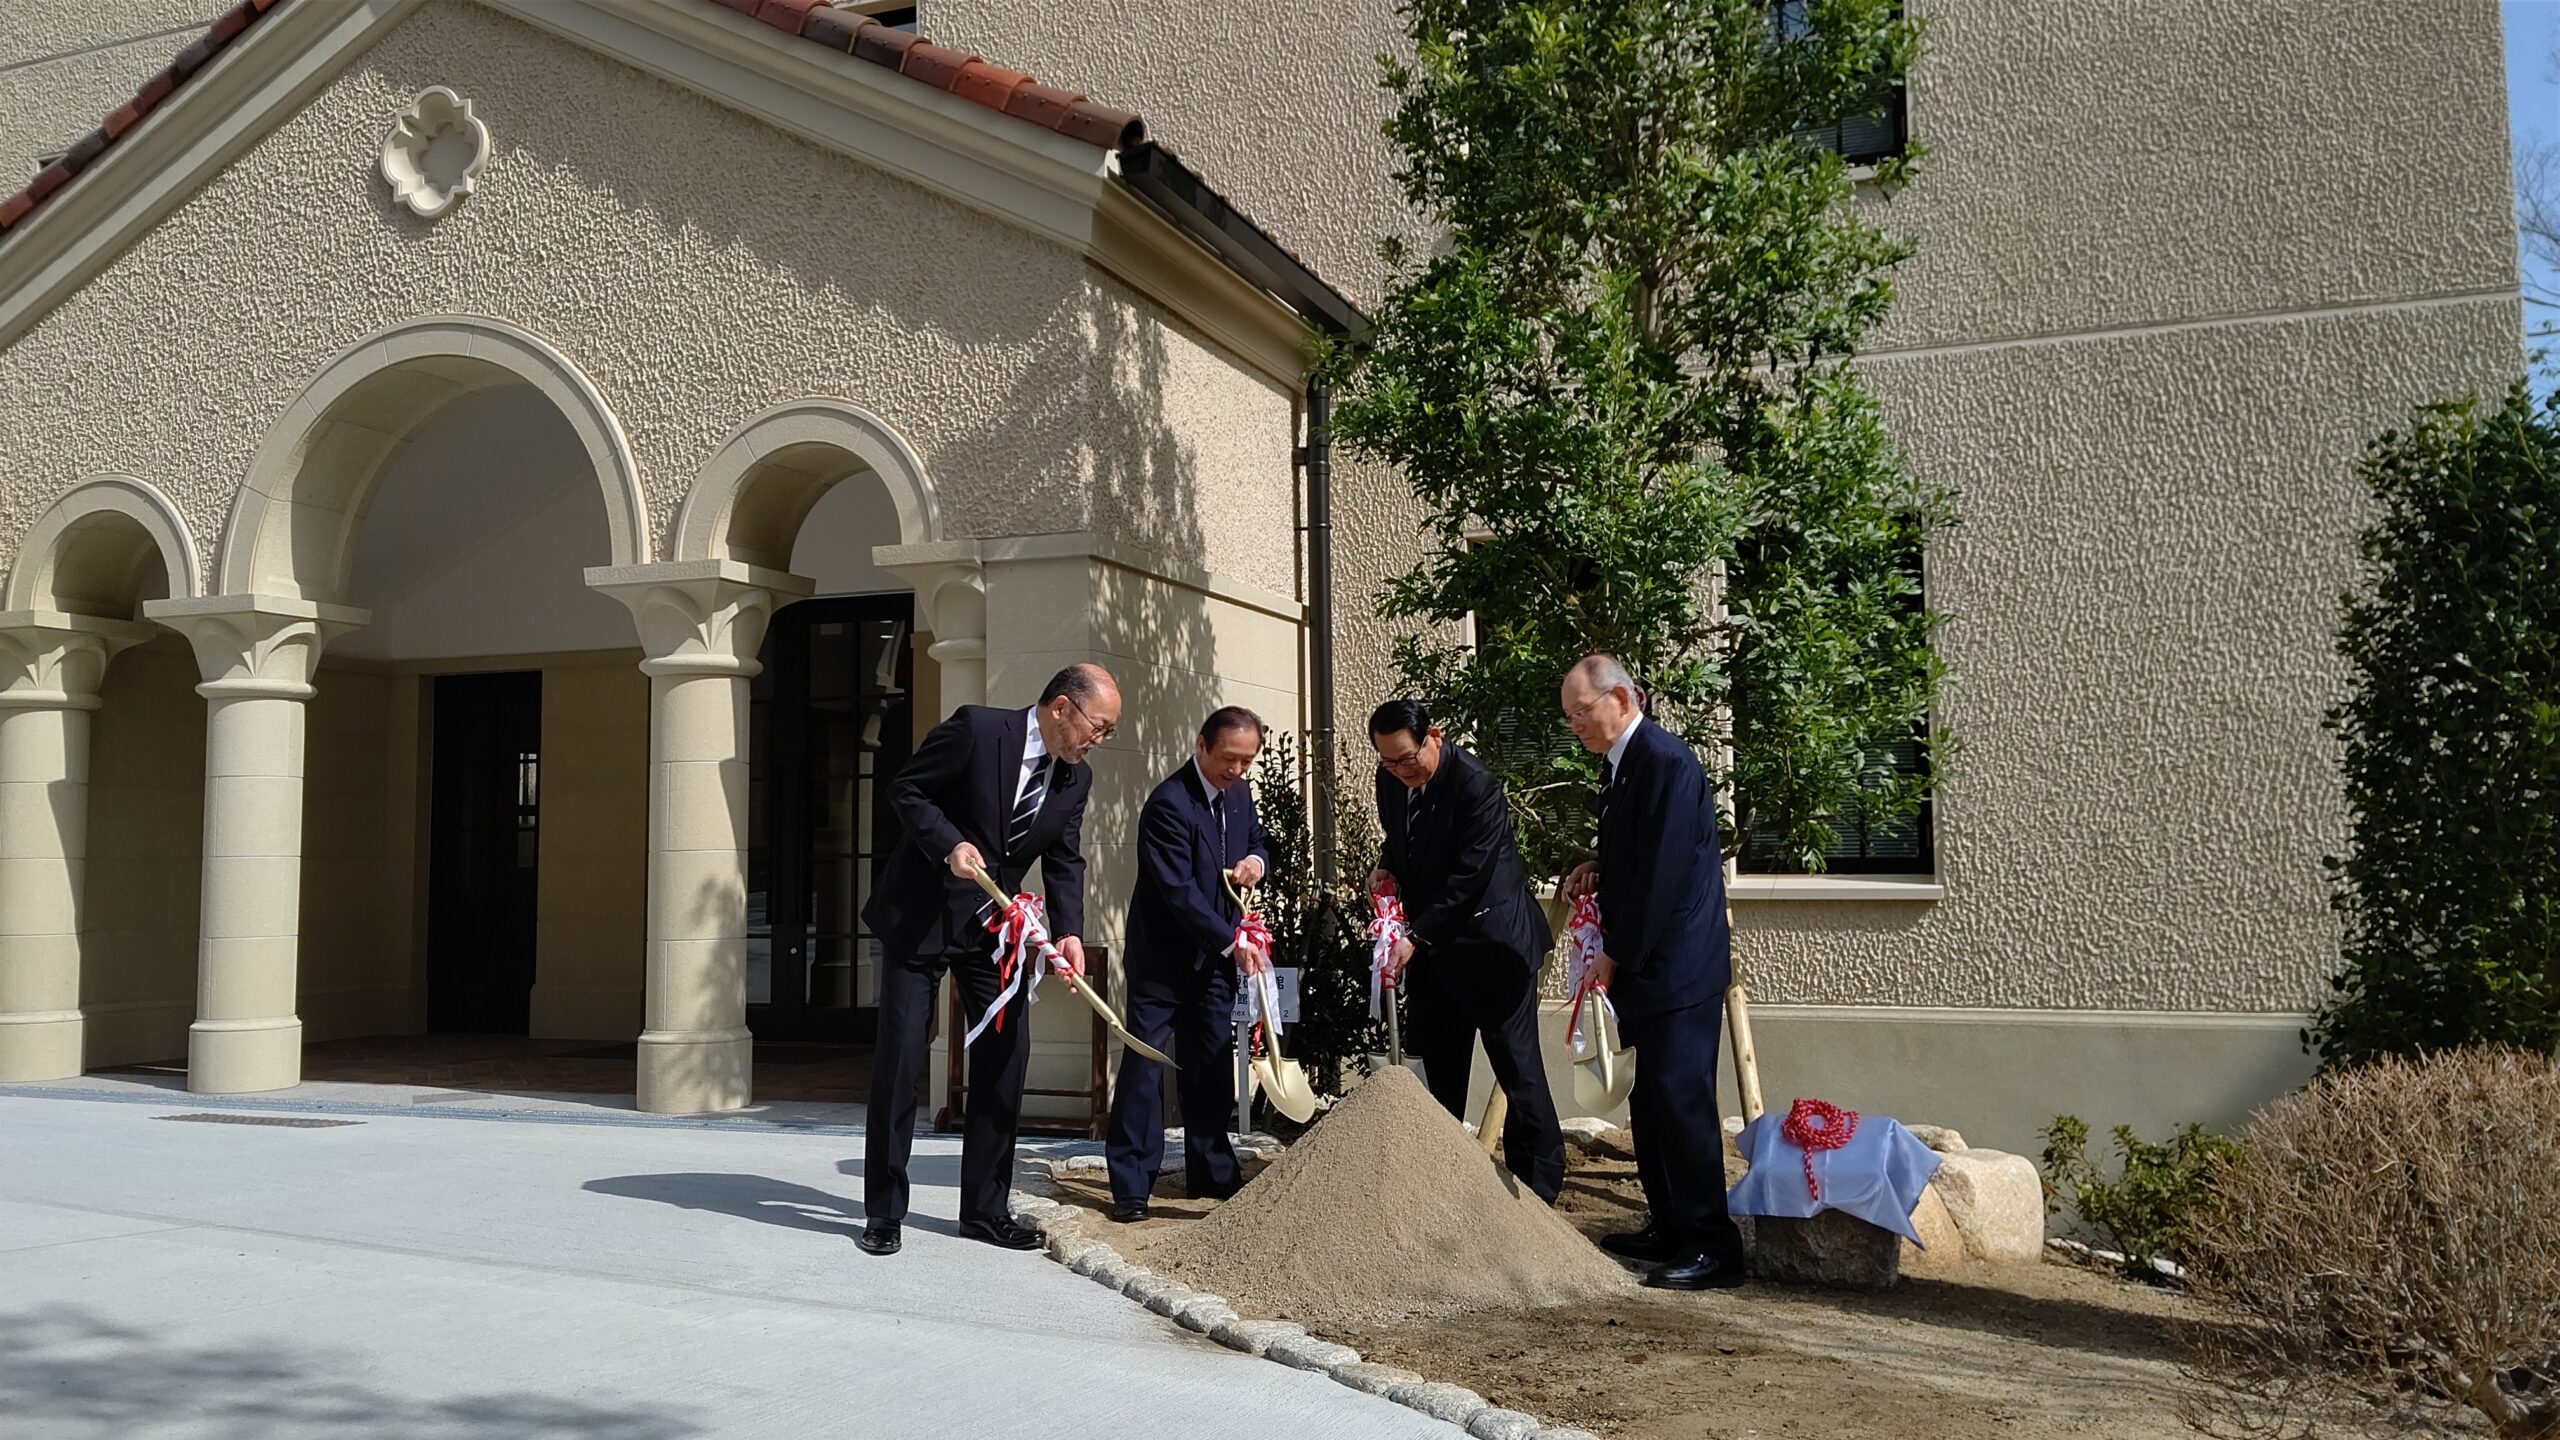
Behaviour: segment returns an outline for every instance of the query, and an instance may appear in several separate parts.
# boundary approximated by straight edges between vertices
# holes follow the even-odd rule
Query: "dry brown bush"
[[[2550,1057],[2478,1048],[2336,1072],[2261,1112],[2216,1180],[2217,1201],[2196,1223],[2188,1259],[2191,1288],[2204,1310],[2189,1332],[2194,1362],[2189,1420],[2210,1430],[2309,1435],[2329,1416],[2375,1406],[2410,1421],[2449,1420],[2448,1407],[2471,1407],[2503,1438],[2542,1440],[2560,1431],[2560,1076]]]

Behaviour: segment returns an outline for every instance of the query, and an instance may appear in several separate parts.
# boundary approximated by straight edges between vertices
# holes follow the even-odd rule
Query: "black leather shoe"
[[[1115,1201],[1107,1212],[1108,1218],[1115,1223],[1130,1224],[1148,1220],[1150,1212],[1146,1202]]]
[[[1645,1277],[1642,1283],[1648,1287],[1684,1291],[1736,1288],[1745,1283],[1745,1274],[1739,1266],[1719,1262],[1702,1251],[1674,1259],[1656,1268]]]
[[[1650,1262],[1663,1262],[1673,1258],[1671,1244],[1651,1222],[1638,1230],[1605,1235],[1598,1242],[1601,1248],[1615,1255],[1634,1260]]]
[[[902,1247],[901,1221],[873,1219],[866,1221],[862,1232],[857,1239],[857,1246],[866,1253],[878,1256],[896,1254]]]
[[[1006,1249],[1022,1251],[1037,1250],[1046,1243],[1038,1230],[1019,1224],[1009,1218],[997,1221],[962,1221],[959,1226],[959,1234],[963,1237],[977,1240]]]

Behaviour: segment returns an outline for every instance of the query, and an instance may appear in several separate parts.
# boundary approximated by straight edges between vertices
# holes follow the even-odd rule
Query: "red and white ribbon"
[[[1069,966],[1047,932],[1044,905],[1039,897],[1026,892],[1017,894],[1003,911],[985,922],[995,938],[992,954],[998,973],[998,993],[988,1010],[965,1032],[964,1049],[991,1026],[1000,1031],[1003,1016],[1015,994],[1029,991],[1028,1003],[1036,1003],[1036,989],[1044,970],[1053,967],[1063,974]]]
[[[1272,1033],[1281,1033],[1276,981],[1270,967],[1273,939],[1270,929],[1258,912],[1245,910],[1238,924],[1231,951],[1249,945],[1264,957],[1265,967],[1249,988]]]
[[[1599,1006],[1608,1006],[1611,1020],[1616,1020],[1614,1008],[1607,999],[1605,986],[1592,983],[1591,968],[1605,951],[1605,934],[1595,897],[1587,894],[1577,899],[1568,924],[1567,985],[1572,998],[1572,1008],[1568,1029],[1568,1046],[1578,1051],[1582,1043],[1581,1018],[1586,996],[1597,995]]]
[[[1369,1018],[1374,1021],[1381,1018],[1382,989],[1385,985],[1384,976],[1398,942],[1410,938],[1411,932],[1400,898],[1389,894],[1372,895],[1373,916],[1366,931],[1373,943],[1372,963],[1369,976]]]

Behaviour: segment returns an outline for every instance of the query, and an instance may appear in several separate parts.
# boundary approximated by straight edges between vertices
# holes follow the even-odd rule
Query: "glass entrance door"
[[[769,629],[751,699],[748,886],[748,1023],[759,1039],[864,1042],[875,1036],[879,985],[879,949],[859,920],[874,865],[874,839],[899,833],[887,806],[886,781],[901,769],[912,749],[911,595],[899,594],[804,601],[779,611]]]

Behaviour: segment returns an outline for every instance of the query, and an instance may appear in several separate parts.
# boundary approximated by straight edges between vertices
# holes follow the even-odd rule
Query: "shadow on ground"
[[[736,1173],[681,1172],[610,1177],[586,1182],[582,1189],[597,1194],[652,1201],[681,1208],[729,1215],[791,1229],[850,1237],[859,1233],[865,1220],[859,1199],[768,1177]],[[959,1233],[953,1223],[910,1213],[904,1222],[908,1228],[949,1235]],[[936,1183],[911,1169],[911,1180],[918,1185]],[[956,1164],[951,1163],[952,1177],[943,1183],[956,1183]]]
[[[358,1435],[384,1440],[676,1440],[707,1433],[707,1427],[657,1405],[627,1408],[532,1393],[465,1394],[433,1399],[384,1393],[347,1378],[361,1363],[353,1354],[271,1340],[252,1346],[185,1347],[157,1340],[146,1331],[112,1323],[77,1306],[58,1304],[23,1313],[0,1313],[0,1433],[64,1440],[120,1440],[175,1425],[210,1440],[315,1440]]]

